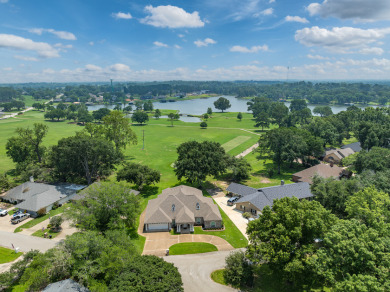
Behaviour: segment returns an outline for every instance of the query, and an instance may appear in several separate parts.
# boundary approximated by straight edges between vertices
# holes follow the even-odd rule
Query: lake
[[[197,115],[201,115],[207,112],[207,108],[211,107],[213,111],[217,111],[213,104],[220,96],[216,97],[212,97],[205,99],[181,100],[183,101],[169,102],[164,103],[158,102],[154,102],[153,105],[155,109],[163,109],[178,110],[180,114]],[[226,111],[233,112],[248,112],[248,108],[247,103],[250,100],[236,98],[233,96],[222,96],[230,100],[231,107]],[[344,105],[331,105],[332,110],[334,114],[336,114],[347,109],[348,106]],[[92,106],[88,106],[89,111],[93,111],[103,107],[113,109],[116,105],[94,105]],[[316,105],[307,105],[312,111]],[[290,102],[285,102],[285,104],[288,108],[290,106]],[[357,106],[363,108],[368,106]]]

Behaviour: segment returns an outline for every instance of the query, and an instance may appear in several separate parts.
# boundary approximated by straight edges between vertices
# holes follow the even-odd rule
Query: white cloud
[[[90,46],[94,46],[94,42],[92,41],[90,41],[89,44]]]
[[[183,38],[186,36],[183,34],[178,34],[178,37]]]
[[[130,70],[129,66],[128,66],[124,64],[116,63],[118,64],[115,64],[111,66],[110,65],[110,69],[111,71],[122,72],[129,72]]]
[[[87,64],[85,67],[86,70],[89,71],[102,71],[102,68],[98,66],[91,64]]]
[[[141,23],[148,24],[157,27],[179,28],[188,27],[190,28],[203,27],[205,23],[201,20],[197,11],[190,13],[186,12],[184,9],[174,6],[169,5],[165,6],[160,6],[154,7],[150,5],[145,7],[145,11],[152,14],[141,19]]]
[[[360,50],[359,49],[359,53],[364,54],[368,54],[381,55],[385,52],[384,51],[382,48],[376,47],[367,48],[369,47],[365,48],[364,48]]]
[[[40,57],[45,58],[50,58],[59,57],[59,53],[57,49],[47,43],[41,42],[34,42],[33,40],[9,34],[0,34],[0,47],[8,48],[11,49],[22,50],[35,51]]]
[[[304,18],[297,16],[286,16],[285,19],[285,21],[290,22],[308,23],[309,21],[305,18]]]
[[[182,47],[176,44],[173,46],[177,49],[181,49]]]
[[[69,44],[66,45],[61,43],[57,43],[53,45],[55,46],[53,47],[55,47],[63,49],[69,49],[73,48],[73,45]]]
[[[275,2],[275,0],[269,0],[269,2],[270,4]]]
[[[390,33],[390,28],[382,29],[364,29],[349,27],[335,27],[330,30],[316,26],[297,30],[295,34],[295,40],[307,46],[321,46],[330,49],[340,49],[344,50],[355,47],[361,47],[369,44],[374,43],[383,38]]]
[[[329,58],[327,57],[322,56],[318,55],[313,55],[309,54],[306,56],[310,59],[319,60],[329,60]]]
[[[119,19],[131,19],[132,17],[133,16],[129,13],[119,12],[117,13],[113,13],[110,15],[114,18]]]
[[[231,47],[230,50],[232,52],[249,53],[256,53],[260,51],[269,51],[269,49],[267,45],[257,46],[253,46],[250,48],[243,46],[236,45],[236,46]]]
[[[156,40],[153,44],[158,47],[169,47],[167,44],[157,41]]]
[[[154,69],[133,71],[127,66],[123,64],[117,64],[99,69],[101,67],[90,64],[82,68],[71,69],[64,69],[56,71],[49,69],[28,73],[23,73],[15,69],[4,74],[0,74],[0,83],[31,82],[88,82],[109,80],[110,77],[116,80],[126,81],[130,80],[137,81],[154,81],[183,80],[284,80],[288,70],[286,66],[279,65],[271,66],[245,65],[223,68],[223,67],[208,69],[201,65],[196,69],[179,67],[171,70],[163,71]],[[318,63],[296,66],[290,66],[289,71],[289,75],[291,79],[305,80],[327,80],[346,79],[351,80],[355,79],[376,80],[383,79],[390,75],[390,60],[383,58],[381,59],[376,58],[365,60],[343,59],[334,62],[326,61],[319,61]]]
[[[0,3],[7,3],[9,1],[7,0],[0,0]]]
[[[11,71],[14,69],[11,67],[4,67],[6,68],[2,68],[2,70],[7,71]]]
[[[194,44],[198,47],[208,46],[210,44],[214,44],[218,43],[214,40],[210,38],[205,38],[207,39],[194,41]]]
[[[64,31],[57,31],[53,29],[35,28],[33,28],[28,30],[31,34],[32,33],[39,35],[42,35],[43,32],[51,33],[61,39],[68,40],[75,40],[77,39],[75,35],[73,33]]]
[[[306,8],[311,16],[315,15],[319,15],[323,17],[334,17],[342,19],[352,19],[362,21],[390,20],[390,0],[325,0],[322,4],[318,3],[312,3]]]
[[[19,60],[26,61],[38,61],[38,58],[27,56],[15,55],[14,58]]]
[[[268,15],[272,15],[274,11],[274,10],[273,8],[270,8],[266,9],[260,12],[260,14],[267,16]]]

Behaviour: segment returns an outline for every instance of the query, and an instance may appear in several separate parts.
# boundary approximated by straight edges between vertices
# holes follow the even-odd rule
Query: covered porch
[[[194,224],[193,222],[191,223],[176,223],[176,231],[177,233],[186,234],[193,232],[194,232]]]

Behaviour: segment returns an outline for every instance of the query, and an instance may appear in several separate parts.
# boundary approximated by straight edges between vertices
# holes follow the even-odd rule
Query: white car
[[[8,211],[4,209],[0,209],[0,216],[2,216],[2,217],[7,215],[8,213]]]

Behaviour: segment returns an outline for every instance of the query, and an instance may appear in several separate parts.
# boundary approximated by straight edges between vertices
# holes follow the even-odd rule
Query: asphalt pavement
[[[238,291],[238,290],[216,283],[211,279],[210,274],[215,270],[224,268],[225,264],[225,258],[229,255],[231,251],[217,251],[219,252],[214,252],[199,254],[187,255],[167,256],[163,257],[165,261],[173,263],[178,269],[182,277],[184,292],[214,292],[212,291],[225,292]]]
[[[44,252],[53,247],[59,242],[53,240],[36,237],[17,233],[13,233],[4,231],[0,231],[0,246],[12,249],[12,243],[16,249],[18,246],[20,251],[25,252],[32,250],[38,250]]]

